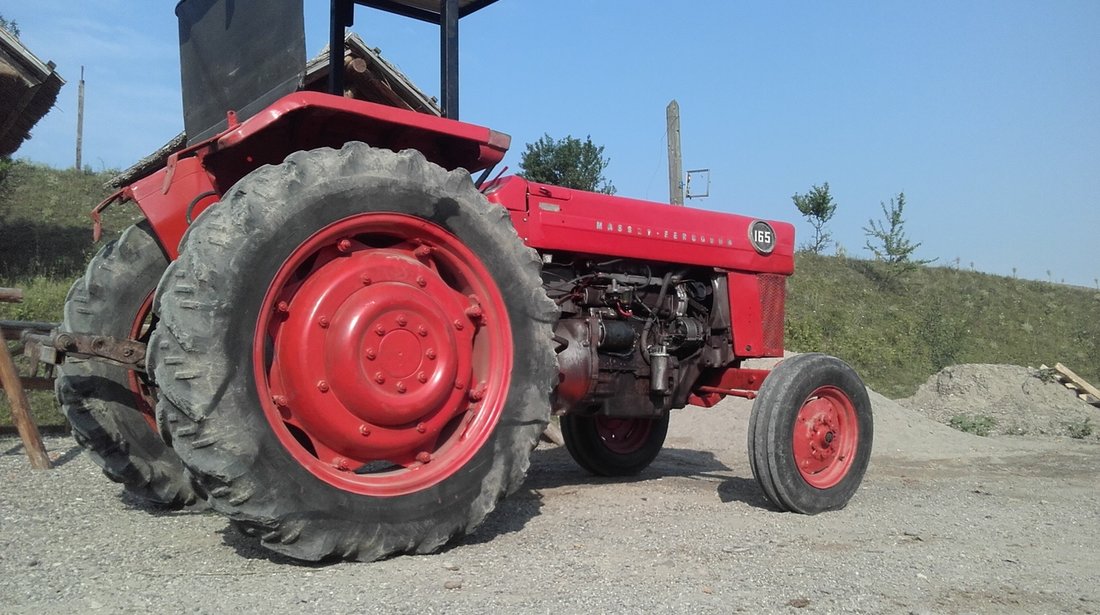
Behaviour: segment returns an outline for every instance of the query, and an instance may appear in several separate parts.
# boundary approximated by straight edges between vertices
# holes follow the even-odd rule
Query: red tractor
[[[79,441],[110,477],[137,495],[168,507],[205,501],[271,550],[304,560],[335,558],[372,560],[393,554],[430,552],[476,527],[503,497],[520,486],[533,448],[552,415],[559,416],[565,444],[578,465],[595,475],[633,476],[649,465],[663,446],[671,411],[691,404],[710,407],[727,395],[755,398],[747,443],[752,470],[766,497],[779,509],[811,514],[844,507],[864,477],[874,429],[868,395],[858,375],[842,360],[819,354],[795,355],[769,371],[743,367],[746,359],[783,356],[785,280],[793,271],[794,228],[789,224],[584,192],[509,177],[486,181],[509,147],[508,135],[457,120],[457,21],[494,0],[332,0],[331,49],[339,50],[357,3],[437,23],[441,30],[444,118],[344,97],[341,70],[329,70],[328,93],[301,91],[305,53],[301,0],[183,0],[179,6],[187,146],[98,206],[133,200],[145,218],[102,249],[69,293],[62,327],[48,343],[62,355],[56,391]]]

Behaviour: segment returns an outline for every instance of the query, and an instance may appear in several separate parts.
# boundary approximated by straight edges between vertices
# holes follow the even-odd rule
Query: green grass
[[[950,418],[948,424],[953,428],[968,433],[980,436],[988,436],[997,424],[997,421],[992,417],[984,415],[957,415]]]
[[[788,284],[787,344],[792,350],[825,352],[845,359],[857,369],[871,387],[890,397],[908,396],[932,374],[949,365],[963,363],[996,363],[1037,366],[1061,361],[1090,382],[1100,382],[1100,319],[1094,318],[1100,305],[1100,291],[940,267],[920,267],[899,284],[884,285],[875,262],[800,253],[796,258],[796,272]]]
[[[851,362],[871,387],[890,397],[907,396],[939,368],[958,363],[1001,363],[1025,365],[1064,363],[1090,382],[1100,383],[1100,320],[1094,317],[1100,307],[1100,291],[939,267],[919,267],[900,282],[886,282],[879,264],[870,261],[798,253],[795,276],[788,282],[787,345],[791,350],[827,352]],[[34,164],[0,162],[0,286],[22,287],[27,293],[24,304],[0,304],[0,319],[59,321],[66,292],[99,246],[92,243],[90,209],[108,193],[102,186],[113,174],[58,170]],[[137,209],[130,205],[112,207],[105,218],[108,239],[138,219]],[[32,394],[35,417],[44,425],[57,425],[63,421],[48,393]],[[6,400],[0,399],[0,425],[10,424]],[[1092,431],[1092,424],[1082,424],[1078,432]]]

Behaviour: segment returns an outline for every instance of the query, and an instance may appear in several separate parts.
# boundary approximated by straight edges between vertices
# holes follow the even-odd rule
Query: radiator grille
[[[787,276],[774,274],[760,274],[759,279],[760,301],[764,352],[769,355],[781,355],[784,345],[785,305],[785,286]]]

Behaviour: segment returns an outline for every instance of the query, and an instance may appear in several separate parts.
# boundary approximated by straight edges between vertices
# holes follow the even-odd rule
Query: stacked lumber
[[[1052,370],[1055,379],[1069,389],[1076,393],[1078,398],[1085,402],[1095,406],[1100,407],[1100,390],[1060,363],[1056,363],[1055,368],[1050,368],[1045,365],[1041,365],[1040,369],[1045,371]]]

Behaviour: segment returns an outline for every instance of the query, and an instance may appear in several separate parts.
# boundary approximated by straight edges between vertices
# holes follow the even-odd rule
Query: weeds
[[[948,424],[953,428],[968,433],[980,436],[988,436],[997,424],[996,418],[985,415],[957,415],[950,418]]]
[[[1067,435],[1072,438],[1077,439],[1083,439],[1088,437],[1094,433],[1094,428],[1089,417],[1084,417],[1078,420],[1064,422],[1063,426]]]

